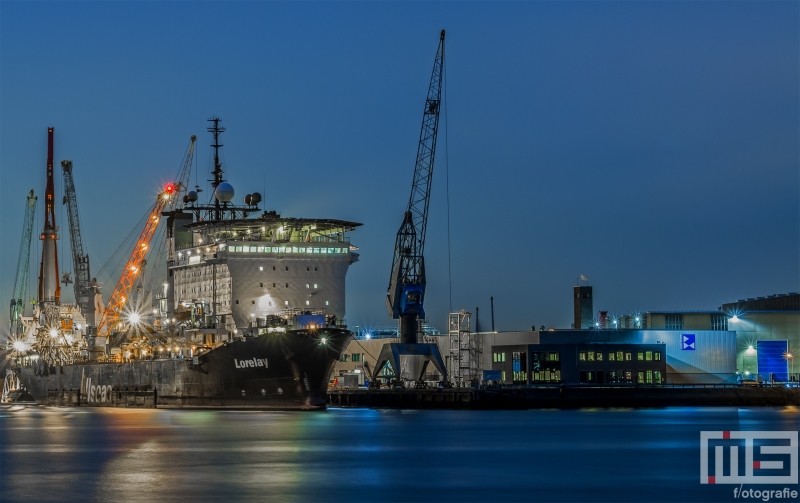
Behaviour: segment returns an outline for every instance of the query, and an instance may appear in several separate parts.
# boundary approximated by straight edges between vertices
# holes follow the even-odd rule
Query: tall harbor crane
[[[106,336],[118,328],[126,303],[130,298],[135,287],[144,272],[145,260],[161,217],[165,209],[174,207],[180,193],[187,190],[189,181],[196,137],[192,134],[185,158],[176,182],[167,184],[163,192],[159,194],[158,198],[149,212],[143,229],[123,270],[120,278],[104,310],[100,321],[97,326],[97,336]],[[137,323],[141,322],[141,314],[130,308],[130,322]]]
[[[74,270],[74,290],[75,300],[79,307],[82,314],[89,324],[94,325],[94,306],[92,293],[93,289],[91,282],[89,256],[84,250],[77,200],[72,171],[72,160],[62,160],[61,165],[63,173],[64,189],[63,204],[67,204],[67,209]]]
[[[418,355],[426,357],[417,382],[420,387],[428,363],[432,361],[445,380],[447,375],[437,344],[418,344],[419,321],[425,317],[423,305],[426,285],[426,277],[424,263],[424,248],[440,110],[443,71],[445,30],[442,30],[423,112],[423,117],[411,193],[401,226],[397,234],[386,304],[389,315],[394,319],[399,319],[399,331],[400,343],[384,345],[373,373],[373,383],[385,366],[390,363],[396,379],[400,377],[399,355]]]
[[[143,271],[146,256],[151,242],[160,220],[160,216],[165,207],[169,202],[176,189],[175,184],[168,184],[163,192],[159,194],[153,206],[149,212],[143,229],[135,244],[132,252],[122,271],[120,279],[115,288],[97,326],[97,336],[106,336],[118,327],[126,302],[129,298],[137,280]],[[136,322],[139,314],[131,311],[132,322]]]
[[[24,313],[26,301],[30,258],[30,249],[37,198],[32,189],[26,199],[26,208],[23,223],[22,239],[20,245],[19,255],[17,269],[10,309],[10,324],[9,339],[21,337],[23,329],[20,318]]]

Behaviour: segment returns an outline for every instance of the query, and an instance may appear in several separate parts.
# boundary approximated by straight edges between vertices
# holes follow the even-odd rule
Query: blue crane
[[[417,343],[418,320],[425,317],[423,304],[426,284],[424,261],[424,249],[436,145],[441,98],[441,91],[445,32],[442,30],[431,77],[429,88],[423,112],[423,118],[417,154],[411,193],[401,226],[397,233],[388,292],[386,300],[387,309],[392,319],[400,319],[400,337],[402,342]]]
[[[424,261],[424,249],[440,110],[443,72],[445,31],[442,29],[423,111],[423,117],[410,198],[400,228],[397,233],[389,285],[386,300],[387,311],[393,319],[399,319],[400,344],[388,344],[384,346],[373,373],[373,383],[387,363],[391,363],[395,377],[399,379],[399,355],[418,355],[426,358],[418,381],[418,386],[429,362],[433,363],[446,379],[446,372],[436,344],[418,344],[419,320],[425,318],[424,303],[426,280]]]
[[[26,205],[26,209],[23,222],[23,230],[19,253],[17,269],[10,309],[10,338],[19,338],[22,334],[23,328],[20,318],[24,313],[27,293],[29,267],[30,259],[30,248],[37,198],[32,189],[27,197]]]
[[[94,313],[93,290],[90,272],[89,255],[85,253],[81,230],[76,193],[72,171],[72,162],[64,159],[61,163],[63,173],[64,187],[63,204],[67,205],[68,219],[74,271],[74,293],[76,303],[80,308],[82,314],[90,325],[94,324]]]

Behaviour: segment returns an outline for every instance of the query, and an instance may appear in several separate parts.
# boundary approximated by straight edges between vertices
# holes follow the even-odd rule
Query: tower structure
[[[53,150],[54,128],[49,126],[48,136],[47,179],[45,197],[45,216],[44,227],[40,236],[42,243],[42,257],[40,266],[39,285],[39,303],[51,303],[56,305],[60,304],[60,291],[57,248],[58,230],[56,226],[55,213],[54,177],[53,172]]]
[[[588,329],[593,328],[593,294],[591,286],[574,286],[574,320],[573,327],[576,329]]]

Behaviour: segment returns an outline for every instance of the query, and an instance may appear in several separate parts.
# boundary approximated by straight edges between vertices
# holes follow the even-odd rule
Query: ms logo
[[[700,484],[798,484],[798,431],[701,431],[700,468]]]
[[[695,343],[695,334],[682,334],[681,337],[682,346],[682,350],[696,350]]]

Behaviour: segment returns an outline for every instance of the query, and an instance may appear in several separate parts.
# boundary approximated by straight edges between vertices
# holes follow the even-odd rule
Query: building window
[[[236,300],[236,304],[238,305],[239,304],[239,300]]]
[[[317,267],[315,267],[314,269],[315,273],[317,271]]]
[[[625,360],[627,361],[631,361],[632,359],[632,353],[628,352],[626,352],[625,355]]]
[[[309,289],[310,287],[310,285],[308,284],[306,284],[306,288]]]
[[[352,360],[353,362],[357,362],[361,361],[361,354],[355,353],[353,353],[352,356]]]
[[[638,352],[637,355],[637,360],[639,361],[643,361],[644,359],[644,353],[642,352]]]
[[[580,371],[579,378],[579,379],[581,383],[584,383],[588,382],[587,379],[587,372],[585,371]]]
[[[260,287],[263,287],[263,283],[260,283]]]
[[[623,353],[621,352],[617,352],[616,355],[616,360],[619,361],[623,361]]]
[[[625,378],[626,382],[631,382],[632,380],[632,372],[630,371],[625,371]]]
[[[289,304],[288,300],[285,301],[285,306],[288,306]],[[238,304],[238,301],[237,302]]]
[[[554,361],[552,362],[558,361],[560,360],[559,353],[555,352],[553,353],[548,353],[548,361]]]
[[[311,269],[309,267],[306,268],[307,272]]]
[[[290,284],[286,283],[285,286],[287,288],[290,286],[288,285]]]
[[[493,354],[494,360],[492,361],[497,362],[505,362],[505,353],[495,353]]]
[[[637,383],[643,383],[644,381],[644,372],[642,371],[638,371],[637,374]]]
[[[340,361],[343,362],[348,362],[349,358],[349,355],[343,353],[340,358]]]
[[[580,352],[579,355],[579,361],[586,361],[586,353],[584,352]]]
[[[505,382],[506,378],[506,372],[504,371],[502,371],[502,373],[501,377],[503,382]]]
[[[276,286],[276,283],[273,283],[273,288],[277,287]]]
[[[660,384],[662,383],[661,372],[658,370],[657,369],[654,373],[655,382],[656,384]]]
[[[683,315],[677,314],[673,315],[665,315],[665,328],[669,330],[683,330]]]
[[[726,314],[719,315],[715,314],[711,316],[711,330],[723,330],[728,331],[728,319]]]
[[[588,361],[593,361],[595,360],[594,355],[595,355],[593,351],[591,351],[587,353],[587,357]]]
[[[252,302],[252,305],[256,304],[255,303],[254,299]]]
[[[647,361],[651,361],[652,359],[652,351],[648,351],[646,352],[645,353],[645,360]]]
[[[596,360],[599,361],[603,361],[603,353],[601,352],[597,352],[596,355]]]
[[[646,383],[648,384],[652,384],[653,382],[653,377],[652,372],[651,370],[647,370],[646,373]]]
[[[654,357],[655,361],[661,361],[661,353],[659,352],[655,352]]]
[[[277,269],[275,268],[277,267],[273,266],[272,269],[274,271]]]
[[[314,288],[317,289],[318,288],[318,284],[314,284]]]
[[[608,356],[608,360],[611,361],[615,361],[615,353],[613,352],[609,352]]]
[[[287,265],[285,268],[285,271],[288,271],[289,269]]]
[[[307,300],[305,301],[306,305],[310,305],[310,301]]]

